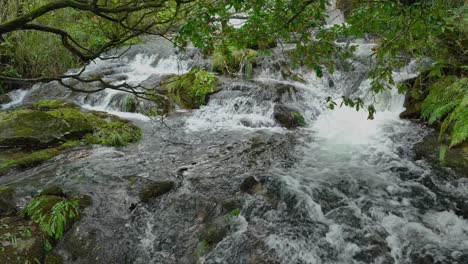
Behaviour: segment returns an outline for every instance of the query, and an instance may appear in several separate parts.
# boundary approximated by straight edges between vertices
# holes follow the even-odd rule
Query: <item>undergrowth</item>
[[[29,217],[40,226],[41,230],[50,237],[56,240],[58,240],[62,238],[65,232],[71,225],[75,221],[79,218],[79,198],[73,198],[69,200],[54,196],[40,196],[32,200],[24,210],[24,214]]]
[[[422,104],[422,117],[427,120],[429,124],[433,124],[437,122],[441,122],[440,137],[448,131],[450,135],[450,147],[455,146],[467,140],[468,138],[468,78],[459,79],[454,76],[448,76],[443,78],[431,85],[429,94]]]

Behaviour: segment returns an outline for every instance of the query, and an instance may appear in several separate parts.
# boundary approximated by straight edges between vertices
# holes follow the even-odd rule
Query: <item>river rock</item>
[[[304,119],[302,115],[298,113],[295,109],[289,107],[281,104],[277,104],[274,108],[274,118],[279,125],[286,128],[291,129],[303,126],[306,124]]]
[[[224,216],[219,216],[211,221],[207,224],[205,229],[202,233],[201,238],[202,241],[206,241],[207,244],[210,245],[216,244],[223,240],[228,234],[230,229],[230,226],[228,220],[229,219]]]
[[[4,186],[0,186],[0,216],[10,216],[15,214],[16,212],[16,205],[14,199],[15,191],[13,188]]]
[[[55,116],[47,112],[30,110],[18,110],[12,112],[0,113],[0,147],[6,148],[21,147],[31,148],[46,147],[55,145],[66,138],[72,135],[83,135],[93,131],[93,127],[84,115],[79,116],[80,111],[76,110],[78,115],[68,118],[64,116],[62,117]]]
[[[0,227],[0,245],[3,250],[0,250],[0,263],[22,264],[27,263],[42,263],[44,256],[44,250],[45,240],[39,228],[31,221],[27,221],[18,217],[6,217],[1,219],[0,220]]]
[[[447,149],[445,160],[441,161],[439,159],[440,143],[437,132],[434,132],[429,135],[425,137],[422,141],[416,144],[413,149],[416,157],[416,159],[425,159],[435,164],[440,164],[451,168],[463,174],[468,177],[468,143],[464,143],[458,146],[451,148]]]
[[[161,181],[157,182],[154,182],[149,184],[140,192],[139,196],[141,201],[145,203],[150,201],[151,199],[156,198],[164,194],[169,192],[173,189],[175,188],[175,183],[171,181]]]
[[[63,192],[62,188],[56,185],[50,185],[41,190],[39,193],[42,196],[53,195],[51,196],[65,197],[65,193]]]
[[[5,95],[0,95],[0,105],[2,104],[6,104],[11,102],[12,100],[8,94],[3,94]]]

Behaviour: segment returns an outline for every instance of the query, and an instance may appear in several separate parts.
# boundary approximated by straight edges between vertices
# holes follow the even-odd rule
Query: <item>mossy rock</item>
[[[175,76],[162,80],[161,85],[167,92],[170,99],[183,108],[191,109],[195,109],[207,104],[209,95],[210,95],[218,91],[218,80],[215,75],[204,70],[194,69],[188,73],[181,75]]]
[[[64,234],[79,217],[80,216],[79,207],[80,200],[75,197],[69,200],[63,197],[48,195],[33,198],[24,210],[24,215],[39,225],[41,230],[51,239],[58,240],[62,238]]]
[[[10,216],[15,214],[16,212],[16,205],[14,199],[15,191],[13,188],[6,186],[0,186],[0,216]]]
[[[65,197],[65,194],[62,188],[56,185],[49,185],[51,186],[47,186],[44,188],[39,192],[39,196],[52,196]]]
[[[0,244],[0,263],[16,264],[33,263],[42,263],[44,256],[45,239],[38,226],[31,221],[28,221],[18,217],[6,217],[1,219],[0,220]]]
[[[93,123],[91,119],[95,119],[90,115],[81,113],[78,109],[66,109],[59,109],[48,112],[29,110],[17,110],[10,112],[0,114],[0,147],[7,148],[21,147],[24,148],[37,148],[54,146],[68,138],[82,136],[93,131]]]
[[[250,49],[243,49],[241,50],[231,47],[224,48],[220,47],[216,47],[213,55],[212,66],[212,71],[219,72],[225,74],[231,74],[238,73],[241,68],[248,68],[247,65],[256,65],[256,59],[258,56],[258,52],[254,50]]]
[[[34,109],[41,110],[49,110],[63,108],[78,108],[80,107],[76,104],[65,100],[55,99],[51,99],[47,100],[43,100],[34,104],[33,104],[32,108]]]
[[[147,203],[145,202],[149,202],[152,199],[156,198],[164,194],[170,192],[173,188],[174,190],[175,186],[174,182],[170,181],[161,181],[159,182],[154,182],[145,186],[143,190],[140,192],[139,196],[141,201]]]
[[[8,161],[0,165],[0,174],[4,173],[11,169],[15,168],[24,169],[33,167],[42,163],[60,154],[57,149],[52,148],[50,149],[39,150],[27,155],[21,156],[15,159],[8,160]]]
[[[159,93],[159,91],[154,90],[150,90],[143,95],[140,98],[130,94],[126,94],[118,95],[121,97],[116,99],[113,105],[119,108],[123,111],[133,113],[139,113],[143,114],[147,116],[154,116],[165,115],[169,114],[174,111],[174,106],[171,102],[166,96]]]
[[[277,123],[283,127],[290,129],[296,128],[298,127],[305,126],[306,124],[304,117],[299,113],[293,109],[289,107],[279,104],[274,106],[274,112],[273,116]]]

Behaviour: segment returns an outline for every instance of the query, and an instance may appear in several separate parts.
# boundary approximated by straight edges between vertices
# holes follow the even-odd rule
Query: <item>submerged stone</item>
[[[140,192],[139,196],[141,201],[144,202],[149,202],[151,199],[156,198],[162,195],[171,191],[171,190],[175,188],[175,183],[171,181],[162,181],[158,182],[154,182],[148,185]]]

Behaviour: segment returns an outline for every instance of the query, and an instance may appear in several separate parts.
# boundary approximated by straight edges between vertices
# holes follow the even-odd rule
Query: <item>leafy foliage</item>
[[[79,218],[79,198],[72,198],[70,201],[63,198],[54,196],[40,196],[32,200],[24,210],[24,214],[29,217],[40,226],[41,230],[50,237],[56,240],[62,239],[64,233],[71,225],[75,221]]]
[[[459,144],[468,139],[468,78],[459,79],[454,76],[448,76],[443,78],[431,85],[429,94],[422,104],[422,117],[428,120],[429,124],[432,124],[436,122],[442,122],[441,129],[441,135],[451,128],[451,140],[450,145],[451,147]]]

